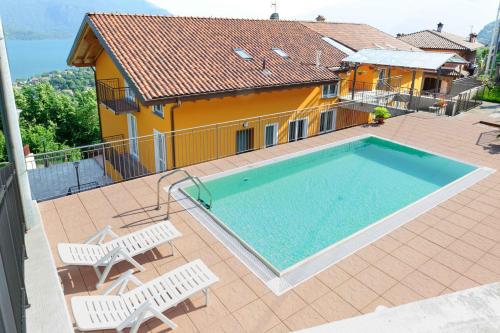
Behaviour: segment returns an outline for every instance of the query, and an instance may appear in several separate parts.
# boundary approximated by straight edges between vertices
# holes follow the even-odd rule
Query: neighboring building
[[[363,57],[358,57],[354,59],[365,59],[365,63],[353,63],[346,77],[350,81],[355,81],[357,89],[366,89],[383,84],[388,84],[397,89],[425,90],[425,77],[433,76],[459,68],[454,61],[440,63],[443,57],[424,54],[421,49],[402,40],[396,38],[375,28],[365,24],[345,23],[338,23],[318,21],[316,22],[303,22],[303,24],[319,33],[331,43],[350,55],[356,52],[364,51]],[[452,77],[443,78],[442,91],[447,91],[451,86]],[[464,64],[463,59],[453,58],[454,52],[450,50],[448,58]],[[366,49],[373,49],[368,58]],[[430,61],[433,64],[429,67],[426,61]]]
[[[444,77],[450,77],[455,79],[473,74],[476,68],[476,51],[484,45],[476,41],[477,34],[471,33],[467,38],[443,31],[443,24],[439,23],[436,30],[424,30],[408,34],[398,34],[397,38],[400,40],[426,51],[456,53],[470,63],[463,66],[457,70],[453,68],[444,69],[440,76],[427,76],[425,80],[423,90],[431,90],[440,85],[439,81]]]

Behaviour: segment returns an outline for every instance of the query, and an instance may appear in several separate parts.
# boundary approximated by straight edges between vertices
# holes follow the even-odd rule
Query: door
[[[334,110],[329,110],[325,111],[320,114],[320,124],[319,129],[320,127],[320,133],[325,133],[336,130],[336,109],[332,109]]]
[[[308,120],[307,118],[304,118],[295,120],[289,122],[289,141],[295,141],[303,139],[307,137]]]
[[[253,150],[254,146],[254,129],[252,128],[250,129],[238,130],[236,133],[236,153],[238,154],[246,152]]]
[[[153,130],[154,138],[155,161],[155,166],[156,172],[161,172],[166,170],[166,146],[165,133],[162,133],[156,130]]]
[[[137,135],[138,137],[137,126],[137,121],[135,116],[131,114],[127,114],[128,128],[128,132],[130,151],[130,155],[138,160],[139,154],[138,140]]]
[[[278,142],[278,123],[272,123],[274,124],[269,124],[265,126],[264,139],[266,149],[268,147],[275,146]]]
[[[125,91],[124,96],[125,94],[125,99],[133,103],[135,103],[135,94],[132,89],[130,83],[129,85],[128,81],[125,81]]]

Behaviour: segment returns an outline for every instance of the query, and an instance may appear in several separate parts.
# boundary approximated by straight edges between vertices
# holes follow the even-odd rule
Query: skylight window
[[[253,59],[253,57],[244,50],[240,48],[236,48],[235,50],[234,48],[235,53],[241,57],[242,59],[249,60]]]
[[[328,37],[322,37],[322,40],[346,54],[349,55],[353,54],[354,52],[353,50],[343,45]]]
[[[281,57],[284,59],[288,59],[290,58],[288,54],[286,52],[279,48],[273,48],[271,49]]]

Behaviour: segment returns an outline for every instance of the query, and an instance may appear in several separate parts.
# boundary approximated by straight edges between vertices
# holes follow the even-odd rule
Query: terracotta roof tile
[[[303,22],[301,23],[324,36],[329,37],[346,46],[356,51],[363,49],[380,47],[390,49],[395,48],[401,50],[417,50],[417,48],[411,45],[399,40],[394,37],[371,26],[366,24],[346,23],[322,22]]]
[[[433,49],[460,50],[475,50],[483,46],[481,43],[471,43],[463,37],[446,32],[439,32],[435,30],[425,30],[400,36],[398,39],[420,48]]]
[[[327,68],[339,65],[345,54],[321,40],[321,36],[298,22],[287,21],[202,18],[144,15],[112,14],[88,14],[88,21],[94,31],[126,73],[145,101],[178,97],[189,95],[197,95],[267,87],[293,85],[330,81],[337,78],[336,74]],[[242,48],[252,56],[253,60],[244,60],[234,52],[234,48]],[[271,49],[274,47],[281,48],[291,57],[287,60],[282,58]],[[321,51],[321,65],[318,69],[315,64],[317,51]],[[264,58],[269,72],[262,71]]]

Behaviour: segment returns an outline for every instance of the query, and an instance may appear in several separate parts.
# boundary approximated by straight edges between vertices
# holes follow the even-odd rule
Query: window
[[[325,111],[320,114],[320,133],[324,133],[335,130],[336,124],[336,109],[332,109],[334,110],[329,110]]]
[[[303,119],[299,119],[292,121],[289,122],[289,141],[297,141],[303,139],[307,137],[307,130],[308,122],[307,118],[301,118]]]
[[[322,88],[322,98],[332,98],[337,96],[337,94],[338,82],[333,82],[335,83],[324,84]]]
[[[240,48],[236,48],[235,50],[234,48],[235,53],[241,57],[242,58],[246,60],[251,60],[253,59],[251,55],[249,54],[244,50]]]
[[[264,132],[265,146],[266,148],[269,147],[276,145],[278,142],[278,123],[274,123],[265,126],[265,134]]]
[[[246,152],[253,150],[254,144],[254,129],[252,128],[250,129],[246,129],[237,131],[236,134],[236,153],[238,154]]]
[[[284,59],[288,59],[290,58],[288,54],[284,51],[281,49],[277,48],[273,48],[271,49],[281,57]]]
[[[157,115],[163,118],[164,116],[163,105],[153,105],[152,108],[152,112]]]

